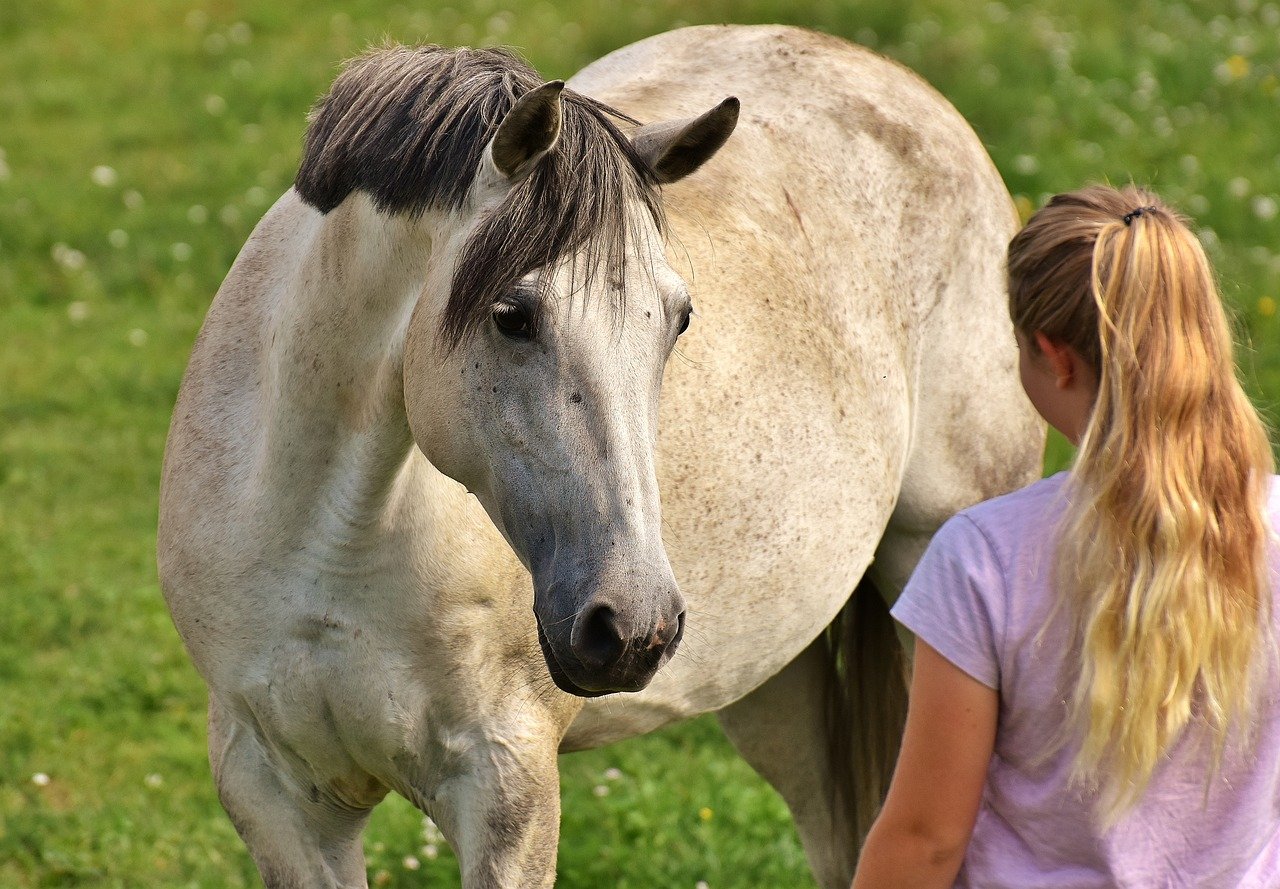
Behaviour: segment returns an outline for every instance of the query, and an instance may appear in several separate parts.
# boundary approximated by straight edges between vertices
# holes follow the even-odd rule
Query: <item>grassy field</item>
[[[161,601],[154,570],[155,501],[164,435],[185,360],[208,301],[253,224],[294,175],[306,109],[330,82],[338,61],[385,37],[410,42],[516,45],[549,77],[564,76],[616,46],[683,23],[784,21],[817,27],[867,44],[921,71],[974,123],[1025,214],[1051,193],[1093,180],[1148,182],[1195,217],[1239,318],[1247,383],[1270,415],[1279,396],[1280,180],[1280,7],[1255,1],[1115,4],[1101,0],[1044,0],[1031,6],[961,0],[775,0],[476,2],[446,8],[430,2],[174,0],[49,0],[0,4],[0,603],[0,887],[231,887],[259,885],[251,863],[215,800],[204,753],[203,688],[181,649]],[[709,720],[565,760],[561,887],[812,887],[783,805],[731,752]],[[367,837],[371,879],[378,886],[457,886],[451,855],[407,804],[393,801],[378,811]],[[1050,468],[1068,459],[1060,442],[1050,447]]]

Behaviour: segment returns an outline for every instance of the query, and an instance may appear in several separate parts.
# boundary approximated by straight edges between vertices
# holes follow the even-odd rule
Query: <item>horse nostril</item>
[[[622,638],[617,623],[617,617],[613,609],[607,605],[599,605],[585,616],[581,638],[575,647],[575,652],[584,665],[600,667],[611,665],[621,657],[626,647],[626,642]]]

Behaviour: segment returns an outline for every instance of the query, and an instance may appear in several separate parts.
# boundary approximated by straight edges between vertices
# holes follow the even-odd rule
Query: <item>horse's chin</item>
[[[584,688],[572,680],[561,665],[553,650],[543,629],[540,621],[536,621],[540,646],[550,675],[556,686],[566,693],[585,698],[593,698],[624,691],[636,691],[640,689],[602,689],[596,690]]]

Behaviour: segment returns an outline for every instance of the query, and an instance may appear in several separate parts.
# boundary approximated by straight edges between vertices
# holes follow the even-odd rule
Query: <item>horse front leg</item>
[[[209,754],[220,801],[252,856],[267,889],[368,889],[361,837],[373,805],[383,792],[375,791],[368,805],[337,799],[329,789],[301,783],[264,740],[253,721],[242,713],[239,719],[211,693],[209,711]]]
[[[414,795],[414,802],[435,820],[460,862],[463,889],[544,889],[554,884],[560,813],[557,749],[563,726],[546,723],[534,726],[504,727],[492,726],[456,734],[446,739],[451,748],[445,776],[430,792]]]

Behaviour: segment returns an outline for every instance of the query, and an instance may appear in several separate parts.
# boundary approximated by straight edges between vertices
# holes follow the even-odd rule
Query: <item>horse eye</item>
[[[530,316],[525,308],[508,303],[499,303],[493,311],[493,320],[495,325],[504,336],[516,340],[529,340],[532,336],[532,324]]]
[[[677,332],[677,336],[683,334],[689,327],[692,314],[692,307],[684,314]]]

